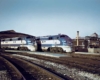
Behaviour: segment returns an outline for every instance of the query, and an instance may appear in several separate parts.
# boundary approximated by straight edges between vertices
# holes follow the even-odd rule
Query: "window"
[[[65,35],[61,35],[60,37],[65,37]]]
[[[23,40],[20,38],[18,38],[18,40]]]
[[[9,40],[12,41],[12,39]]]
[[[52,40],[54,38],[50,37],[49,36],[49,40]]]

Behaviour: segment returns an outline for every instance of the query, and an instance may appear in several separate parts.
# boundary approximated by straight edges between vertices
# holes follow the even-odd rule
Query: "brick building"
[[[99,37],[97,33],[93,33],[92,35],[83,37],[79,37],[79,31],[77,31],[77,36],[74,40],[73,38],[73,46],[74,46],[76,51],[87,51],[87,48],[90,48],[88,47],[92,48],[96,48],[100,47],[100,35]]]
[[[100,35],[99,37],[97,33],[94,33],[90,36],[86,36],[85,38],[88,42],[88,47],[94,48],[92,47],[96,48],[100,47]]]

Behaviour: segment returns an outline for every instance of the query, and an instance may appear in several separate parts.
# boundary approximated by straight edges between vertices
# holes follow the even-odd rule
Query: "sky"
[[[91,36],[90,35],[95,32],[100,35],[100,0],[0,0],[0,31],[10,30],[14,30],[17,32],[19,32],[29,34],[35,36],[41,36],[52,35],[61,34],[65,34],[72,38],[75,38],[78,30],[81,37],[87,36]]]

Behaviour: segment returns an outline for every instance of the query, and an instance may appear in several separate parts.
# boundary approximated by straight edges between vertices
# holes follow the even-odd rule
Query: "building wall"
[[[91,40],[89,42],[89,46],[92,47],[96,48],[100,47],[100,39],[96,37],[92,37],[88,40]]]
[[[73,39],[73,48],[74,46],[76,50],[80,50],[78,51],[85,49],[83,50],[90,48],[100,48],[100,39],[97,33],[93,33],[91,36],[79,37],[79,31],[77,31],[77,35],[75,39]],[[77,41],[77,39],[78,39],[78,40]],[[77,42],[78,42],[78,43],[77,44]]]
[[[77,39],[73,39],[73,45],[75,49],[75,51],[82,51],[87,52],[85,44],[86,44],[84,39],[79,39],[79,45],[77,47]]]

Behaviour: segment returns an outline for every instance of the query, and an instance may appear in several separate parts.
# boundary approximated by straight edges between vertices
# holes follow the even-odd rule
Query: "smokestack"
[[[79,46],[79,31],[77,31],[77,46]]]

